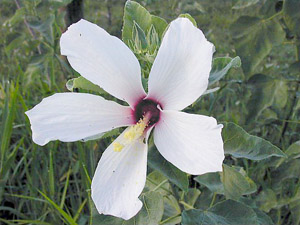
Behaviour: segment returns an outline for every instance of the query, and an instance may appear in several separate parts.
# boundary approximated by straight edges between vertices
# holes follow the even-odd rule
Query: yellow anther
[[[143,135],[144,131],[148,124],[148,122],[145,118],[143,119],[142,119],[135,125],[129,128],[129,130],[124,134],[124,138],[130,142],[131,142]]]
[[[131,127],[126,133],[125,131],[124,138],[130,141],[133,141],[136,135],[134,129],[131,129],[134,127]]]
[[[124,147],[124,145],[119,143],[120,142],[114,142],[113,145],[113,150],[116,152],[120,152]]]
[[[118,142],[114,142],[113,145],[113,149],[115,152],[119,152],[127,145],[138,139],[143,135],[145,130],[148,125],[149,120],[146,115],[143,119],[140,119],[135,125],[130,127],[124,134],[124,138],[121,142],[121,143]]]

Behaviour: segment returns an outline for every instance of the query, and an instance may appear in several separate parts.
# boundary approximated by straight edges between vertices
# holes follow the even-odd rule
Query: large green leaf
[[[181,221],[181,208],[179,204],[177,199],[172,195],[171,194],[164,197],[164,210],[163,221],[167,220],[169,225],[174,224],[179,224]]]
[[[210,72],[209,81],[209,85],[211,85],[218,81],[226,75],[228,71],[232,68],[237,68],[241,66],[241,62],[240,57],[236,56],[238,57],[233,58],[229,57],[218,57],[213,59],[213,63],[212,68]]]
[[[188,183],[189,185],[187,174],[183,172],[174,166],[163,158],[158,151],[154,145],[150,150],[148,154],[148,162],[150,167],[156,170],[157,170],[165,176],[173,183],[183,190],[186,191],[188,190]]]
[[[238,200],[242,195],[245,195],[250,194],[255,192],[257,188],[255,183],[250,178],[246,176],[245,172],[240,168],[238,168],[230,167],[224,164],[223,166],[223,170],[221,178],[224,188],[226,198]]]
[[[219,194],[225,194],[226,198],[238,200],[241,196],[253,193],[256,191],[256,184],[247,176],[245,172],[242,168],[235,167],[230,167],[224,164],[222,173],[217,172],[213,173],[210,173],[198,176],[194,180],[205,186],[212,192]]]
[[[300,24],[300,1],[298,0],[285,0],[283,6],[284,19],[289,29],[293,31],[296,35],[300,37],[300,28],[299,30]]]
[[[225,154],[229,154],[237,158],[244,158],[252,160],[260,160],[268,158],[273,156],[280,157],[287,157],[279,148],[272,144],[268,141],[262,138],[248,134],[246,131],[239,126],[231,122],[224,122],[224,127],[222,131],[222,135],[224,142],[224,146]]]
[[[215,172],[213,173],[207,173],[196,177],[194,180],[203,185],[207,187],[211,192],[219,194],[224,194],[224,187],[221,181],[220,173],[219,172]]]
[[[194,205],[196,202],[201,193],[200,190],[199,190],[195,188],[189,188],[188,192],[185,194],[184,198],[184,202],[188,204],[189,205],[184,205],[184,208],[187,210],[191,208],[192,207],[194,207]]]
[[[278,108],[282,109],[286,105],[288,97],[288,87],[285,81],[277,79],[274,79],[268,76],[261,74],[256,74],[249,79],[248,83],[252,88],[252,94],[250,100],[248,104],[249,106],[249,110],[247,120],[249,124],[260,115],[262,111],[269,107],[273,105]]]
[[[154,171],[147,175],[147,178],[145,187],[144,192],[145,190],[149,191],[153,191],[158,192],[164,196],[170,193],[170,185],[168,180],[164,175],[159,172],[155,170],[156,171]]]
[[[202,225],[206,224],[213,225],[234,225],[249,224],[253,225],[258,224],[258,219],[256,213],[249,207],[241,203],[231,200],[226,200],[226,201],[219,203],[215,205],[211,208],[207,210],[203,210],[197,209],[187,211],[183,211],[182,216],[182,225]]]
[[[300,160],[298,157],[297,159],[293,159],[283,163],[273,172],[274,176],[273,181],[274,179],[274,183],[278,183],[279,185],[287,179],[296,178],[300,178],[300,172],[299,174],[300,168]]]
[[[122,37],[123,41],[128,45],[132,39],[132,35],[135,22],[139,27],[146,35],[150,29],[152,24],[161,39],[162,35],[165,30],[167,26],[167,22],[163,19],[159,17],[151,15],[146,9],[136,2],[132,1],[127,1],[125,5],[124,12],[123,24]]]
[[[269,53],[274,45],[279,44],[283,41],[285,35],[280,25],[276,19],[268,19],[264,20],[257,17],[241,16],[231,27],[231,32],[233,37],[234,43],[237,53],[242,59],[242,67],[245,73],[248,74],[255,70],[260,63]]]
[[[134,224],[136,225],[153,224],[157,224],[161,221],[163,214],[164,208],[163,201],[163,197],[160,193],[154,192],[148,192],[146,193],[141,195],[140,199],[141,199],[143,203],[143,207],[136,216],[129,220],[124,220],[116,217],[103,215],[104,214],[98,214],[94,208],[93,224],[94,225],[120,225],[118,224],[126,225],[130,225]]]
[[[260,209],[264,211],[265,212],[269,212],[271,209],[276,207],[277,205],[277,200],[276,193],[271,189],[267,189],[262,191],[261,191],[257,197],[256,198],[256,202]]]

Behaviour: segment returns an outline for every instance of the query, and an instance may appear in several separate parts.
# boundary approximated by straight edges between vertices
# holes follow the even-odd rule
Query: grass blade
[[[77,225],[76,221],[69,215],[59,206],[54,202],[46,195],[43,192],[39,191],[39,192],[48,202],[49,203],[54,207],[67,222],[72,225]]]

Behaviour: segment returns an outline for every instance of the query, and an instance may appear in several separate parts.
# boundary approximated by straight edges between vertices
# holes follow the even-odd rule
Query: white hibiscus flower
[[[130,126],[105,150],[100,160],[92,181],[92,198],[99,213],[120,217],[127,220],[134,216],[142,208],[142,203],[138,198],[144,187],[146,179],[147,151],[147,139],[153,127],[154,142],[158,150],[164,158],[183,171],[191,174],[198,175],[210,172],[222,171],[222,162],[224,158],[223,142],[221,135],[222,125],[217,125],[217,121],[211,117],[185,113],[180,111],[194,102],[207,89],[214,48],[213,44],[207,41],[202,31],[197,28],[186,18],[178,18],[171,23],[165,34],[149,76],[148,89],[148,95],[144,91],[141,81],[141,69],[138,61],[135,56],[125,44],[117,38],[108,34],[105,30],[90,22],[82,20],[70,26],[62,36],[60,42],[62,54],[66,56],[71,66],[85,78],[89,80],[117,98],[127,102],[130,106],[123,106],[95,95],[80,93],[59,93],[43,99],[42,102],[26,113],[30,120],[33,134],[33,141],[40,145],[44,145],[50,141],[57,140],[71,142],[95,136],[118,127]]]

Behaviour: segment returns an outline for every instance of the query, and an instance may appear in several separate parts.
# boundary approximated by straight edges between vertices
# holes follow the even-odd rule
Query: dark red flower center
[[[134,111],[134,115],[136,122],[140,121],[142,118],[143,120],[146,115],[148,117],[149,121],[148,125],[149,127],[153,125],[159,121],[160,115],[160,111],[158,107],[158,106],[161,107],[158,102],[157,102],[153,100],[147,99],[145,100],[141,100],[135,107]]]

